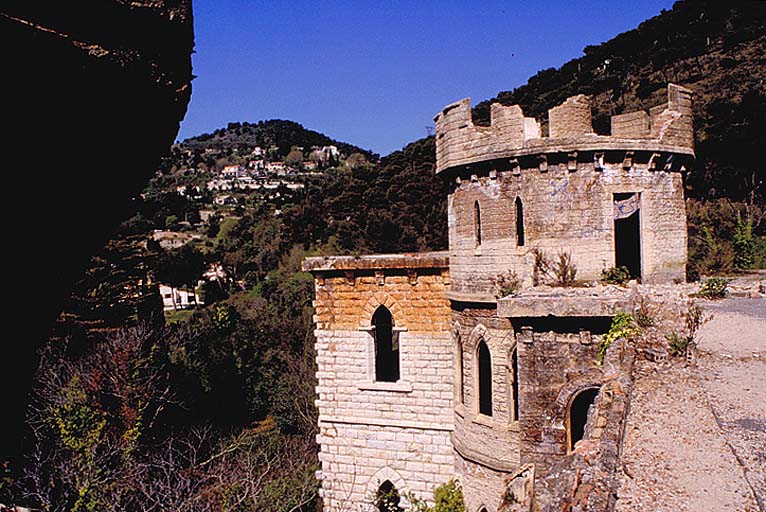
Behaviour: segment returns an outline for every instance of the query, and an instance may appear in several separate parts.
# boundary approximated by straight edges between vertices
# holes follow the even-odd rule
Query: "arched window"
[[[475,247],[479,247],[481,245],[482,241],[481,215],[479,202],[475,200],[474,207],[474,217],[475,239]]]
[[[478,512],[488,512],[486,507],[481,507]]]
[[[490,352],[483,339],[479,344],[477,349],[478,369],[478,383],[479,413],[488,416],[492,416],[492,366]]]
[[[464,365],[463,348],[463,344],[459,334],[458,333],[456,347],[456,384],[458,392],[458,396],[459,404],[465,404],[465,398],[463,380]]]
[[[398,491],[392,482],[386,480],[380,485],[376,494],[375,503],[375,507],[378,512],[403,512],[403,508],[399,506],[400,498]]]
[[[399,353],[398,338],[394,335],[393,328],[393,319],[389,310],[384,306],[379,306],[372,318],[372,324],[374,328],[375,352],[375,377],[376,381],[394,382],[399,380]]]
[[[588,418],[588,414],[591,406],[594,402],[599,392],[599,388],[592,387],[584,389],[578,392],[572,400],[569,408],[567,421],[568,445],[569,451],[573,450],[576,443],[583,439]]]
[[[516,220],[516,232],[517,246],[525,246],[524,228],[523,207],[521,198],[517,196],[515,200]]]
[[[517,347],[514,347],[511,353],[509,364],[509,377],[510,399],[511,406],[510,411],[510,417],[511,421],[519,421],[519,390],[518,367],[518,354]]]

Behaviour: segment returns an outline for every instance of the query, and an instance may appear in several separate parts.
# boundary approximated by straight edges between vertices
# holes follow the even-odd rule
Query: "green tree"
[[[199,250],[188,244],[170,251],[165,251],[161,253],[156,264],[156,273],[157,279],[161,282],[166,283],[174,287],[180,287],[184,286],[192,288],[196,286],[206,268],[205,256]]]
[[[213,214],[208,219],[208,223],[206,231],[206,235],[210,238],[215,238],[218,234],[220,230],[220,226],[221,216],[218,214]]]
[[[178,225],[179,219],[177,215],[173,214],[166,216],[164,223],[165,227],[165,228],[169,230],[173,230],[178,227]]]
[[[297,166],[303,163],[303,152],[297,149],[292,149],[285,158],[284,162],[288,165],[293,166]]]
[[[737,217],[736,226],[733,239],[734,249],[734,269],[740,271],[744,271],[752,268],[755,261],[755,255],[754,251],[755,245],[752,230],[752,220],[748,215],[744,221],[739,211]]]

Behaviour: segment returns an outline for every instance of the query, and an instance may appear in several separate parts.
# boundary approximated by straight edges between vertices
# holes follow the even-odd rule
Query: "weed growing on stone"
[[[714,277],[706,280],[702,285],[696,296],[712,300],[725,298],[728,294],[728,290],[727,288],[730,280],[724,278]]]
[[[625,286],[630,279],[630,274],[628,268],[624,266],[616,267],[604,268],[601,273],[601,281],[607,284],[611,284]]]
[[[404,512],[404,509],[400,505],[400,496],[396,488],[388,480],[381,485],[373,499],[371,500],[375,511],[380,512]]]
[[[670,355],[674,356],[685,355],[690,347],[696,346],[693,336],[681,336],[674,330],[669,334],[665,336],[668,341],[668,348]]]
[[[674,330],[669,334],[665,336],[668,341],[668,349],[671,356],[686,355],[689,349],[696,347],[696,335],[699,327],[709,319],[703,313],[701,306],[695,302],[691,302],[688,306],[685,316],[685,320],[687,332],[687,336],[680,335]]]
[[[562,251],[558,253],[558,258],[555,262],[543,251],[534,247],[533,252],[535,260],[533,271],[533,284],[536,286],[545,282],[554,286],[569,287],[574,286],[577,269],[574,263],[570,252]]]
[[[509,270],[508,272],[500,274],[494,279],[494,281],[497,291],[497,298],[504,297],[510,295],[514,295],[521,289],[521,281],[515,271]]]
[[[457,480],[453,479],[435,488],[433,493],[434,501],[434,507],[428,506],[425,501],[410,494],[406,495],[411,504],[410,512],[465,512],[465,508],[462,488]]]
[[[559,286],[568,287],[574,284],[577,271],[576,267],[572,260],[571,253],[561,251],[558,256],[558,260],[554,268],[554,273]]]
[[[639,303],[638,307],[635,312],[635,318],[637,323],[639,327],[646,328],[654,326],[656,322],[655,318],[651,316],[650,311],[648,305],[643,297],[641,297]]]
[[[599,347],[598,364],[602,365],[607,350],[613,342],[620,338],[624,338],[628,341],[633,341],[636,337],[640,335],[641,331],[632,315],[625,312],[619,312],[614,316],[608,333],[603,336]]]
[[[699,327],[709,319],[709,316],[706,318],[700,305],[692,301],[688,306],[687,311],[685,315],[686,325],[689,335],[694,338]]]

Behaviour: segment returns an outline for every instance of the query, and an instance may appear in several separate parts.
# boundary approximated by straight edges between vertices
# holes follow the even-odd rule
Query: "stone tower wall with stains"
[[[607,354],[608,364],[599,364],[599,343],[616,312],[630,310],[631,294],[627,290],[615,293],[590,288],[534,289],[536,249],[555,260],[560,253],[570,254],[580,280],[597,281],[603,269],[616,266],[615,201],[630,195],[639,207],[640,279],[650,284],[685,280],[686,236],[683,173],[693,160],[691,91],[670,84],[667,103],[646,111],[613,116],[611,136],[593,134],[589,98],[578,94],[549,111],[548,136],[544,136],[537,120],[525,117],[519,106],[492,105],[491,127],[473,126],[468,99],[449,105],[436,116],[437,173],[452,182],[448,211],[452,334],[457,353],[454,432],[455,466],[461,481],[468,510],[531,510],[558,510],[566,501],[573,474],[590,475],[594,471],[570,445],[567,411],[575,396],[589,387],[601,389],[582,449],[598,446],[600,469],[613,468],[626,408],[631,356]],[[490,355],[492,411],[482,415],[477,398],[479,366],[477,348],[483,341]],[[515,272],[523,284],[518,294],[501,298],[496,279],[508,271]],[[602,481],[588,499],[594,503],[586,510],[607,510],[610,502]],[[509,500],[510,489],[519,501]],[[614,378],[624,383],[615,387]]]

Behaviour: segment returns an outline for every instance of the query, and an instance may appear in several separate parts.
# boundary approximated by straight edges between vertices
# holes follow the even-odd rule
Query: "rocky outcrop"
[[[3,65],[2,89],[4,180],[3,212],[6,262],[5,292],[11,305],[4,313],[9,321],[0,358],[4,366],[3,429],[0,458],[11,457],[21,449],[20,436],[35,350],[46,336],[76,276],[91,255],[130,212],[131,201],[141,191],[176,136],[191,94],[191,55],[193,43],[191,0],[74,0],[66,2],[24,1],[4,2],[0,10],[0,43]]]

